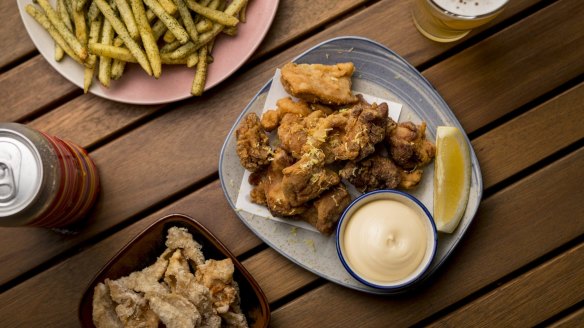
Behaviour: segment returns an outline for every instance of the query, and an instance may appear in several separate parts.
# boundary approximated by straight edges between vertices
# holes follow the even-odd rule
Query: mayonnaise
[[[383,285],[402,281],[412,275],[420,267],[428,248],[428,228],[419,212],[407,205],[395,200],[378,199],[362,205],[353,213],[348,221],[344,231],[342,248],[346,260],[350,266],[358,275],[371,282]]]

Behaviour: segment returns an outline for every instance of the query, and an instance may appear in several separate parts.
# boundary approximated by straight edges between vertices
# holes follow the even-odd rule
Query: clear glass
[[[430,39],[439,42],[451,42],[459,40],[465,36],[473,29],[483,25],[489,22],[497,16],[504,8],[508,1],[503,1],[498,5],[490,9],[486,7],[485,12],[479,13],[475,9],[473,14],[466,15],[452,12],[442,6],[435,0],[414,0],[412,11],[412,15],[414,23],[419,32]],[[478,7],[483,0],[467,0],[459,2],[465,5],[469,4]]]

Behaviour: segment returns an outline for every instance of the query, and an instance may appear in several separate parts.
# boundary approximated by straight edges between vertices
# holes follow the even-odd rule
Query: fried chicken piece
[[[281,82],[286,91],[293,96],[303,99],[309,102],[315,103],[319,102],[325,104],[343,105],[356,102],[357,98],[351,93],[351,77],[354,71],[354,64],[350,63],[339,63],[335,65],[309,64],[301,64],[289,63],[283,66],[281,70]]]
[[[301,204],[293,206],[283,188],[283,170],[293,164],[294,160],[285,150],[278,148],[275,153],[274,158],[265,172],[262,172],[258,179],[259,174],[251,175],[249,179],[252,179],[251,184],[256,186],[251,193],[251,200],[255,203],[267,206],[273,216],[292,216],[301,213],[307,209]]]
[[[99,283],[94,289],[93,306],[92,313],[93,321],[94,325],[98,328],[122,328],[123,326],[115,311],[115,307],[116,305],[111,298],[109,294],[109,288],[103,283]]]
[[[112,280],[106,279],[105,284],[110,291],[111,298],[116,304],[115,311],[119,319],[125,327],[128,326],[140,326],[141,323],[147,324],[148,323],[152,323],[152,315],[149,310],[147,301],[143,298],[141,294],[134,291],[128,288],[118,280]],[[158,323],[156,320],[156,325],[146,326],[147,327],[158,327]]]
[[[343,211],[351,203],[351,197],[345,186],[343,184],[339,184],[323,194],[317,199],[313,201],[312,206],[304,213],[297,218],[309,223],[317,229],[321,234],[330,235],[335,230],[337,223]]]
[[[195,277],[197,283],[202,284],[210,290],[212,303],[215,310],[219,314],[228,312],[230,305],[236,301],[237,296],[237,292],[233,284],[234,265],[230,258],[219,261],[209,259],[203,264],[197,266]]]
[[[434,144],[427,140],[425,135],[426,123],[422,122],[420,126],[416,126],[413,122],[403,122],[398,124],[391,119],[388,123],[386,133],[386,139],[389,144],[389,150],[392,158],[396,164],[406,170],[411,170],[422,167],[430,163],[435,155],[435,148]]]
[[[324,167],[324,162],[325,156],[322,150],[312,146],[309,141],[304,147],[303,151],[304,153],[301,159],[292,165],[283,169],[282,187],[282,191],[291,206],[300,206],[311,200],[316,198],[331,187],[340,183],[340,178],[337,173],[330,169]]]
[[[204,263],[204,256],[201,250],[202,246],[194,240],[192,236],[186,228],[172,227],[167,231],[167,237],[165,245],[172,250],[181,249],[183,254],[186,259],[193,261],[195,265],[198,265]]]
[[[327,140],[321,146],[326,155],[326,163],[331,163],[338,160],[360,160],[375,152],[375,145],[380,142],[385,138],[385,133],[388,117],[388,107],[386,103],[378,105],[374,103],[370,105],[363,99],[361,95],[358,95],[360,101],[347,111],[337,113],[327,116],[316,129],[321,131],[311,131],[312,135],[326,134],[326,136],[319,136],[319,138]]]
[[[297,102],[293,101],[290,97],[285,97],[287,98],[282,98],[277,101],[277,108],[275,109],[269,110],[264,113],[261,118],[261,125],[264,130],[270,132],[274,130],[278,127],[283,116],[287,114],[294,114],[301,117],[305,117],[309,115],[313,110],[310,105],[310,104],[305,101],[301,100]]]
[[[423,173],[423,169],[417,169],[412,171],[408,171],[402,170],[401,173],[401,179],[400,183],[398,187],[402,189],[412,189],[416,187],[420,182],[422,178]]]
[[[151,309],[160,319],[167,328],[190,328],[194,327],[201,322],[201,317],[195,306],[184,297],[180,295],[167,293],[165,294],[151,293],[144,296],[147,299]]]
[[[304,145],[307,143],[309,131],[317,127],[317,126],[322,119],[326,117],[326,113],[321,110],[310,113],[307,117],[302,117],[295,115],[291,115],[287,114],[283,116],[279,127],[277,131],[278,137],[280,141],[280,147],[290,153],[294,158],[299,159],[302,157]]]
[[[380,189],[393,189],[398,187],[402,179],[402,169],[398,168],[390,159],[379,155],[374,155],[358,162],[352,161],[347,163],[343,169],[341,169],[339,173],[341,177],[345,179],[355,186],[360,192],[367,192]]]
[[[268,165],[272,155],[272,150],[269,144],[269,139],[262,127],[258,116],[254,113],[250,113],[244,117],[236,131],[236,138],[237,142],[236,147],[236,151],[244,168],[252,172],[255,172]]]

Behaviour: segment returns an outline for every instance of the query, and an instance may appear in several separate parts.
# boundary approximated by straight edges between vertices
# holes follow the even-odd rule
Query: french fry
[[[168,28],[163,37],[164,42],[169,43],[175,42],[176,38],[173,33],[169,30],[168,31]]]
[[[92,0],[88,10],[87,16],[90,22],[92,22],[96,20],[97,18],[101,13],[96,3]]]
[[[67,1],[65,0],[58,0],[57,3],[57,10],[59,14],[59,16],[62,20],[66,27],[73,31],[73,27],[72,23],[71,18],[67,9]]]
[[[150,26],[146,11],[142,0],[131,0],[131,4],[135,17],[143,44],[155,78],[159,78],[162,70],[159,50],[156,39]],[[153,12],[151,17],[154,17]]]
[[[167,28],[162,21],[158,20],[152,27],[152,31],[156,40],[158,40],[164,35],[167,30]]]
[[[132,38],[137,41],[140,37],[140,33],[138,30],[138,26],[134,17],[134,14],[130,8],[127,0],[115,0],[116,6],[117,7],[123,22],[128,30],[128,32]]]
[[[132,39],[127,30],[123,24],[115,15],[111,7],[103,0],[94,0],[97,4],[100,10],[121,38],[130,51],[137,60],[141,67],[146,71],[148,75],[152,76],[152,70],[150,66],[149,62],[145,54],[137,43]]]
[[[221,11],[215,10],[208,7],[202,6],[193,0],[186,0],[187,7],[193,11],[213,21],[222,25],[229,26],[236,26],[240,21],[235,17],[227,14]]]
[[[97,57],[95,54],[90,53],[87,60],[88,64],[92,67],[86,67],[84,71],[84,93],[87,93],[92,84],[95,73]],[[103,16],[98,15],[95,20],[91,21],[90,27],[88,44],[90,45],[99,41],[99,36],[102,28],[103,22]]]
[[[160,48],[160,53],[170,53],[174,51],[180,47],[181,45],[179,41],[177,40],[173,41],[175,42],[167,43]]]
[[[196,28],[198,33],[200,34],[205,33],[209,31],[213,28],[213,23],[209,20],[205,18],[200,20],[196,23]]]
[[[179,41],[183,44],[187,43],[190,39],[188,33],[180,25],[176,19],[165,11],[161,5],[155,0],[143,0],[144,2],[154,13],[166,26],[175,36]],[[104,0],[97,0],[100,1]]]
[[[191,68],[192,67],[193,67],[198,63],[199,57],[197,52],[194,52],[189,55],[188,55],[186,63],[187,67]]]
[[[175,5],[172,0],[158,0],[160,4],[168,14],[173,15],[175,15],[177,11],[177,7]]]
[[[77,11],[81,11],[83,10],[85,5],[87,1],[88,0],[76,0],[76,5],[75,10]]]
[[[69,29],[65,26],[64,22],[60,19],[55,11],[48,2],[47,0],[37,0],[37,2],[45,12],[48,19],[58,32],[59,33],[81,61],[84,61],[87,57],[87,49],[81,45],[81,44]]]
[[[196,45],[192,42],[188,42],[187,44],[183,45],[175,50],[169,54],[170,58],[176,59],[183,58],[197,50]]]
[[[191,14],[184,0],[174,0],[175,3],[178,9],[178,11],[182,19],[183,24],[192,41],[196,41],[198,38],[198,33],[194,22]]]
[[[239,18],[240,22],[245,23],[246,21],[246,14],[248,2],[246,2],[243,6],[239,13]]]
[[[115,59],[127,62],[133,63],[137,62],[135,58],[130,51],[126,48],[120,47],[116,47],[112,45],[108,45],[97,43],[92,43],[89,48],[92,53],[112,59]],[[177,59],[169,58],[169,54],[161,54],[160,56],[162,64],[187,64],[187,58]]]
[[[134,14],[130,8],[130,6],[126,0],[115,0],[116,6],[118,10],[123,22],[124,22],[129,34],[134,40],[138,40],[140,36],[137,25],[135,19]]]
[[[90,52],[96,55],[100,56],[99,61],[98,75],[98,79],[102,85],[109,88],[111,79],[111,70],[112,60],[110,56],[104,56],[90,49],[98,43],[90,43],[89,46]],[[105,45],[112,45],[114,37],[114,32],[113,27],[110,21],[106,19],[103,24],[101,36],[101,43]]]
[[[136,59],[130,51],[129,49],[122,47],[117,47],[113,45],[109,44],[103,42],[104,40],[102,39],[102,43],[91,43],[89,46],[89,50],[91,53],[101,57],[105,57],[111,59],[115,59],[126,62],[137,63]]]
[[[207,47],[202,47],[199,51],[199,58],[196,71],[191,90],[191,94],[195,96],[201,96],[204,90],[205,82],[206,82],[207,70],[208,63],[207,62]]]
[[[73,13],[73,21],[75,28],[75,34],[77,39],[81,44],[82,46],[86,47],[88,39],[86,22],[85,18],[85,14],[83,10],[74,10]]]
[[[54,40],[64,51],[68,55],[74,60],[80,64],[85,65],[83,61],[74,51],[64,38],[51,23],[48,17],[42,12],[32,4],[28,4],[25,8],[25,11],[39,23],[50,35]]]
[[[64,55],[64,52],[62,48],[55,42],[54,41],[55,50],[54,57],[55,61],[59,62],[63,59]],[[64,9],[66,13],[66,9],[62,7],[65,5],[61,3],[63,2],[62,1],[58,1],[56,5],[56,9],[60,16],[61,10],[62,9]]]
[[[111,74],[111,79],[114,80],[118,80],[122,76],[126,66],[127,61],[118,60],[114,60],[112,61]]]

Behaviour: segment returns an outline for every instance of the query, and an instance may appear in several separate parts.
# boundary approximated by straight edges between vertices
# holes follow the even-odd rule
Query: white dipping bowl
[[[346,270],[357,280],[364,284],[384,292],[402,292],[411,287],[422,280],[435,255],[437,244],[437,234],[435,225],[431,214],[421,202],[407,193],[395,190],[377,190],[360,196],[349,205],[342,215],[337,227],[336,244],[339,258]]]

